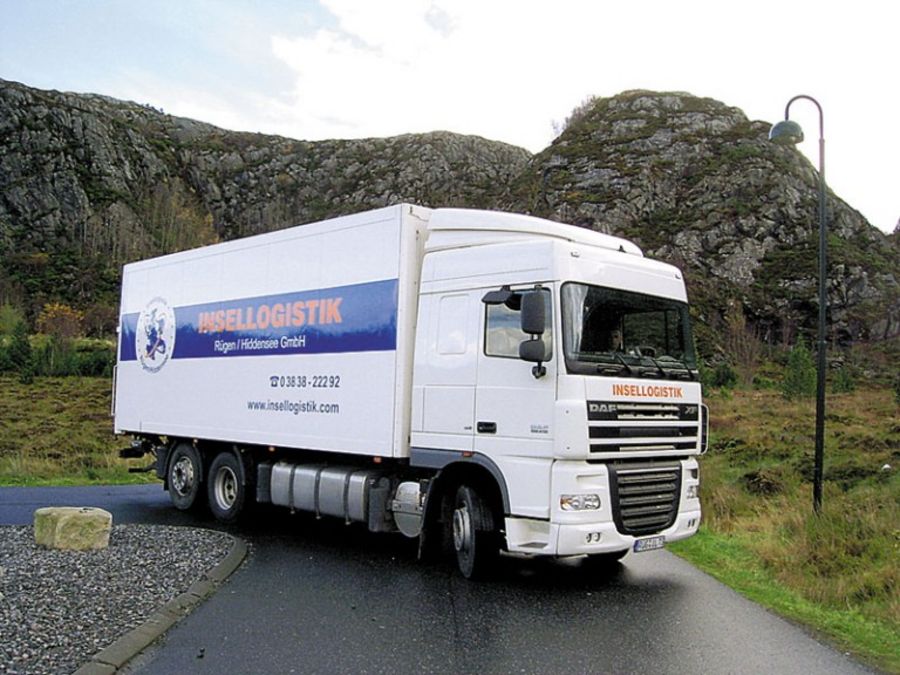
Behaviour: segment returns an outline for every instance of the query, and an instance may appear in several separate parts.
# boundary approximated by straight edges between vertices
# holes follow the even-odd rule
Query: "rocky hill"
[[[115,305],[120,264],[139,258],[403,201],[432,206],[468,206],[522,211],[626,236],[639,242],[648,254],[685,267],[697,313],[711,343],[728,304],[743,306],[748,320],[768,341],[790,340],[797,330],[813,326],[816,309],[816,172],[795,149],[772,146],[766,139],[768,124],[748,121],[740,110],[681,93],[629,92],[583,106],[552,145],[534,157],[522,149],[484,139],[441,132],[382,139],[305,142],[273,136],[226,131],[200,122],[169,116],[148,107],[97,96],[41,91],[0,79],[0,303],[11,300],[33,313],[46,300],[61,300],[80,307],[95,303]],[[835,337],[844,342],[900,335],[899,236],[885,236],[832,193],[830,197],[830,317]]]
[[[429,205],[490,207],[526,166],[531,156],[526,150],[476,137],[436,133],[381,139],[304,142],[273,136],[226,131],[201,122],[169,116],[148,107],[98,96],[42,91],[0,80],[0,301],[10,297],[32,310],[50,298],[82,306],[97,300],[116,303],[118,271],[123,263],[172,251],[405,201]]]
[[[607,99],[597,99],[579,109],[558,139],[533,159],[527,171],[518,180],[513,199],[504,204],[514,208],[526,208],[539,215],[621,235],[637,241],[649,255],[670,261],[686,269],[690,292],[699,308],[710,312],[704,316],[707,327],[715,328],[728,302],[740,303],[762,338],[773,343],[792,340],[797,330],[814,326],[817,307],[818,177],[811,164],[794,148],[781,147],[768,142],[769,123],[749,121],[739,109],[688,94],[632,91]],[[900,238],[883,234],[832,192],[828,197],[829,227],[829,320],[838,342],[895,337],[900,331]]]

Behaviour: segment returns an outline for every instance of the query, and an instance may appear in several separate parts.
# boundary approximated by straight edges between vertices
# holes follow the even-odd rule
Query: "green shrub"
[[[115,351],[113,347],[104,344],[96,345],[77,345],[74,355],[74,362],[75,374],[82,376],[101,377],[110,377],[115,363]]]
[[[761,375],[755,375],[753,378],[752,384],[755,389],[764,390],[768,390],[777,389],[778,386],[775,380],[769,377]]]
[[[9,353],[9,348],[6,341],[0,338],[0,373],[14,371],[14,366]]]
[[[832,380],[831,387],[832,393],[849,393],[855,390],[856,386],[855,378],[853,376],[848,367],[845,366],[840,368],[836,371]]]
[[[71,340],[53,337],[37,345],[34,350],[34,361],[36,374],[43,376],[65,376],[77,374],[75,366],[75,354]]]
[[[713,372],[712,377],[711,384],[716,387],[727,388],[733,388],[736,384],[738,380],[737,374],[729,363],[724,362],[717,365]]]
[[[12,337],[7,348],[7,356],[12,366],[12,370],[20,373],[27,368],[33,369],[32,359],[31,344],[28,340],[28,328],[23,321],[19,321],[14,328]]]
[[[13,333],[17,324],[24,323],[25,317],[21,310],[8,303],[5,303],[0,306],[0,335],[9,335]]]
[[[794,346],[789,353],[782,385],[782,394],[786,400],[793,400],[813,397],[816,390],[816,372],[811,353],[801,339]]]

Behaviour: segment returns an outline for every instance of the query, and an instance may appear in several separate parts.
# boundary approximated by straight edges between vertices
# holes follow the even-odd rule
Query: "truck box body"
[[[245,443],[397,457],[408,455],[408,441],[402,430],[408,427],[411,357],[420,258],[420,229],[427,210],[395,207],[284,230],[126,265],[124,269],[115,408],[115,430]]]

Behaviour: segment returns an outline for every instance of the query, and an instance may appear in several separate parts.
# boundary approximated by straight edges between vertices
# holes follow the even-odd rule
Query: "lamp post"
[[[769,134],[769,140],[784,145],[792,145],[803,141],[803,133],[800,125],[789,119],[790,106],[798,99],[806,99],[816,105],[819,113],[819,193],[818,206],[819,228],[818,263],[818,295],[817,376],[815,436],[815,458],[813,484],[814,513],[819,514],[821,510],[823,485],[826,352],[826,315],[827,297],[826,284],[827,280],[826,261],[826,191],[824,162],[825,150],[823,112],[820,103],[808,95],[799,95],[790,99],[785,108],[785,119],[772,127]]]

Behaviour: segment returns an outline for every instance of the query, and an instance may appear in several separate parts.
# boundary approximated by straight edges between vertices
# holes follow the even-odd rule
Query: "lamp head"
[[[804,140],[804,135],[802,129],[799,124],[789,119],[785,119],[772,127],[769,133],[769,140],[782,145],[792,145],[800,143]]]

